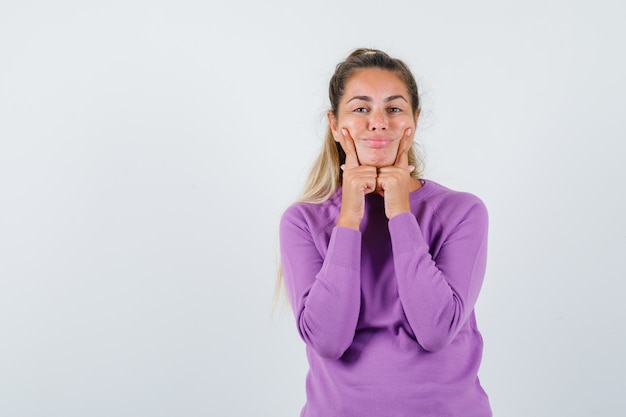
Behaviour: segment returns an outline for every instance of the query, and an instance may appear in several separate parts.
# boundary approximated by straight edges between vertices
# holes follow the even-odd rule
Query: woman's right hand
[[[346,155],[345,164],[340,167],[343,171],[342,192],[342,199],[340,212],[336,226],[346,227],[358,230],[364,215],[365,195],[376,190],[377,172],[376,167],[370,166],[360,165],[356,151],[354,141],[346,128],[341,128],[341,134],[340,143]]]

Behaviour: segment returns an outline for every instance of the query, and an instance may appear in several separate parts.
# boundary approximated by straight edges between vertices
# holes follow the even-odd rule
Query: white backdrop
[[[625,266],[626,236],[625,167],[626,61],[624,50],[626,7],[622,1],[399,1],[236,2],[118,0],[108,2],[0,0],[0,416],[297,416],[304,400],[305,356],[289,311],[270,317],[278,251],[277,226],[281,212],[297,195],[323,135],[327,83],[335,65],[357,46],[378,47],[406,61],[419,79],[424,109],[417,135],[427,155],[427,177],[453,188],[473,192],[487,203],[491,217],[489,266],[476,314],[486,343],[481,377],[496,416],[618,416],[626,414]]]

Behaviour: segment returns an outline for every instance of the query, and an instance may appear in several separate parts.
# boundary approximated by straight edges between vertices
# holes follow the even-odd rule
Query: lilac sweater
[[[388,221],[384,213],[384,199],[372,193],[366,196],[365,215],[359,231],[335,226],[341,204],[341,189],[322,204],[297,203],[288,208],[282,216],[280,227],[281,255],[285,285],[295,316],[298,330],[305,343],[310,367],[306,385],[307,401],[301,413],[302,417],[414,417],[423,416],[486,417],[491,415],[488,399],[477,378],[482,352],[482,339],[476,325],[474,308],[485,273],[487,242],[487,212],[482,202],[473,195],[450,190],[431,181],[425,181],[423,187],[410,195],[412,213],[401,214]]]

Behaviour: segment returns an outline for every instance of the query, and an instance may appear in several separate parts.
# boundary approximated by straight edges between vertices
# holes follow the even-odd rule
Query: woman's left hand
[[[410,149],[412,141],[411,134],[411,129],[407,129],[404,136],[401,139],[396,159],[393,166],[379,168],[377,179],[377,191],[384,197],[385,211],[386,217],[389,219],[401,213],[410,211],[410,201],[409,197],[413,180],[410,174],[415,168],[408,165],[408,153]]]

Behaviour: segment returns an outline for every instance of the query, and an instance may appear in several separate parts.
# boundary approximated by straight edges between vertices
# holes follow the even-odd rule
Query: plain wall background
[[[473,192],[485,200],[491,215],[489,266],[476,314],[486,343],[481,376],[496,416],[617,416],[626,414],[625,266],[626,236],[625,168],[626,60],[624,53],[626,7],[622,1],[399,1],[231,2],[122,0],[105,2],[0,1],[0,416],[297,416],[303,403],[306,359],[289,310],[270,318],[278,252],[277,229],[280,213],[297,196],[323,135],[327,84],[336,64],[357,46],[378,47],[406,61],[416,75],[423,95],[423,113],[417,136],[427,155],[426,177],[456,189]]]

